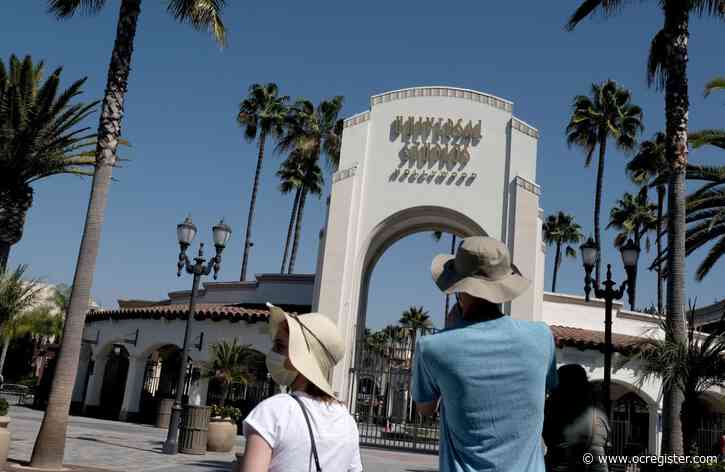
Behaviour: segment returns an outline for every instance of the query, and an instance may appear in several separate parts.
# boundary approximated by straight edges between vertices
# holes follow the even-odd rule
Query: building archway
[[[140,412],[140,421],[147,423],[154,423],[158,414],[161,400],[175,398],[176,389],[181,358],[181,350],[176,344],[167,344],[158,346],[153,346],[147,350],[146,361],[139,408]]]
[[[127,377],[129,366],[129,354],[125,347],[117,344],[110,352],[104,369],[100,400],[101,409],[100,416],[107,419],[118,419],[122,408]]]
[[[611,389],[612,409],[612,416],[610,420],[612,454],[619,455],[641,455],[654,454],[657,449],[657,431],[658,403],[643,391],[635,386],[620,380],[612,379]],[[595,398],[601,398],[601,390],[604,382],[600,379],[592,380]]]
[[[538,131],[512,116],[512,102],[485,93],[451,87],[417,87],[371,96],[371,109],[344,121],[339,170],[334,175],[326,225],[321,234],[317,276],[312,308],[331,317],[342,332],[346,347],[345,356],[337,365],[331,380],[338,399],[349,400],[351,392],[350,371],[354,362],[355,345],[364,329],[371,270],[385,250],[398,240],[415,232],[440,230],[460,236],[488,235],[503,241],[511,251],[513,260],[524,276],[533,281],[532,288],[505,309],[524,319],[540,319],[543,288],[543,252],[541,244],[540,188],[535,184]]]

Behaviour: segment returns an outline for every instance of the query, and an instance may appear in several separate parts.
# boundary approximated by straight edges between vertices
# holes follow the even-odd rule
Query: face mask
[[[273,380],[278,384],[282,386],[288,386],[292,384],[298,375],[298,372],[294,370],[290,370],[285,367],[285,362],[288,358],[270,350],[266,357],[266,366]]]

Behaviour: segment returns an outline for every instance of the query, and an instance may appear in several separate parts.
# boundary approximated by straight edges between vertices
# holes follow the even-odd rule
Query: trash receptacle
[[[166,429],[168,429],[169,424],[173,405],[174,403],[174,399],[170,399],[164,398],[159,401],[159,405],[157,417],[156,422],[156,427]]]
[[[182,418],[179,436],[179,452],[184,453],[202,455],[206,453],[208,427],[210,414],[209,407],[204,406],[184,405],[182,412]]]

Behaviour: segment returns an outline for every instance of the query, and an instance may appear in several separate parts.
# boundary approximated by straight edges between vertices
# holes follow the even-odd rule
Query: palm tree
[[[620,149],[630,151],[634,148],[637,136],[642,131],[642,111],[638,106],[631,104],[631,93],[610,79],[602,84],[592,84],[590,96],[578,95],[573,100],[571,117],[566,129],[568,145],[582,147],[586,155],[585,166],[590,166],[597,146],[599,151],[594,208],[594,229],[595,243],[601,250],[601,238],[600,217],[607,142],[612,138]],[[598,285],[600,279],[600,261],[596,261],[595,281]]]
[[[279,188],[282,194],[287,194],[295,190],[295,196],[293,202],[287,236],[285,242],[283,257],[280,272],[282,274],[286,273],[286,268],[288,261],[289,248],[292,241],[296,218],[302,191],[305,180],[305,173],[298,156],[293,152],[281,165],[279,170],[277,171],[277,175],[281,180]]]
[[[235,337],[232,342],[224,341],[211,345],[210,348],[212,356],[211,361],[207,363],[206,367],[207,371],[207,376],[215,379],[218,383],[222,393],[219,405],[224,406],[230,387],[235,384],[246,384],[252,382],[252,374],[250,370],[250,362],[260,356],[260,353],[250,347],[252,345],[239,345]]]
[[[581,241],[583,237],[580,225],[574,222],[574,216],[561,212],[555,215],[549,215],[543,225],[543,239],[549,246],[556,245],[554,269],[552,284],[552,292],[556,292],[557,273],[560,267],[562,245],[566,245],[564,253],[565,257],[576,258],[576,250],[569,244],[575,244]]]
[[[645,238],[646,243],[645,247],[648,251],[650,244],[647,236],[648,232],[657,229],[657,206],[649,202],[647,192],[647,187],[643,187],[636,196],[626,192],[610,211],[610,219],[607,229],[613,228],[619,231],[614,241],[615,247],[622,247],[630,238],[640,249],[642,239]],[[631,309],[634,310],[636,305],[636,284],[638,267],[635,265],[628,280],[632,287]]]
[[[21,240],[27,212],[33,203],[33,191],[32,184],[48,177],[61,174],[92,175],[94,135],[87,132],[89,128],[82,128],[78,125],[91,114],[98,102],[85,103],[71,103],[81,92],[86,78],[76,81],[64,90],[60,89],[61,68],[57,69],[43,82],[44,65],[42,61],[34,65],[31,56],[26,56],[22,61],[12,54],[7,67],[0,60],[0,270],[6,267],[11,246]]]
[[[19,334],[19,327],[23,314],[41,302],[43,286],[38,279],[28,279],[24,277],[28,266],[20,265],[13,272],[9,272],[5,269],[0,269],[0,321],[4,342],[2,353],[0,357],[0,374],[3,370],[9,344],[12,338]]]
[[[300,231],[305,203],[308,194],[321,194],[322,182],[321,174],[318,163],[323,155],[327,156],[327,161],[332,170],[336,170],[339,164],[342,128],[341,121],[338,117],[342,107],[343,97],[337,96],[329,100],[324,100],[316,107],[310,102],[306,100],[298,100],[291,109],[287,121],[287,129],[284,137],[280,141],[278,148],[283,151],[289,151],[300,159],[301,165],[305,170],[305,184],[302,189],[296,212],[295,235],[290,258],[288,273],[293,273],[298,248]]]
[[[667,303],[666,312],[671,328],[670,332],[679,342],[685,338],[684,312],[685,278],[685,257],[686,222],[685,179],[688,157],[688,124],[689,98],[687,68],[688,57],[689,21],[691,13],[719,17],[725,16],[725,4],[720,0],[693,0],[687,1],[661,0],[657,2],[664,14],[664,26],[652,39],[647,69],[648,82],[665,91],[666,139],[665,153],[669,167],[668,196],[668,239],[671,249],[668,253],[667,264],[671,272],[667,280]],[[682,402],[682,393],[675,388],[664,391],[663,410],[663,453],[682,454],[682,434],[679,422],[679,409]],[[607,16],[620,12],[627,2],[623,0],[584,0],[568,21],[567,28],[571,31],[584,19],[599,12]]]
[[[277,84],[269,83],[265,85],[256,84],[250,85],[248,97],[241,102],[236,120],[245,130],[244,136],[247,141],[259,140],[259,150],[255,174],[253,182],[251,199],[245,235],[240,281],[245,281],[249,254],[251,246],[251,232],[264,154],[266,139],[268,135],[280,137],[283,131],[283,126],[287,112],[286,103],[290,98],[286,96],[279,96]]]
[[[686,339],[681,341],[672,333],[673,327],[663,318],[660,323],[660,327],[666,334],[665,339],[648,338],[639,343],[635,352],[627,360],[638,361],[637,373],[640,386],[651,379],[657,378],[661,380],[664,388],[681,390],[684,394],[681,415],[684,437],[684,447],[687,454],[697,454],[697,430],[704,413],[699,405],[703,393],[714,387],[725,387],[725,317],[723,317],[712,332],[705,336],[694,332],[694,320],[691,319],[689,333]],[[691,305],[691,317],[695,308]]]
[[[401,326],[407,330],[410,335],[411,345],[414,349],[417,336],[418,333],[425,334],[433,330],[433,325],[428,312],[421,307],[412,306],[403,312],[399,322]]]
[[[315,160],[311,158],[301,157],[299,164],[302,173],[301,192],[297,207],[294,211],[295,215],[295,221],[293,241],[288,270],[288,275],[293,273],[299,245],[302,222],[307,195],[311,194],[319,197],[322,193],[324,182],[321,169]]]
[[[725,252],[725,166],[708,166],[696,167],[688,171],[688,180],[703,181],[703,186],[687,197],[687,210],[686,255],[690,255],[708,243],[715,242],[696,270],[696,280],[703,280]]]
[[[705,145],[709,145],[717,147],[721,149],[725,149],[725,130],[721,129],[708,129],[695,132],[689,135],[689,141],[693,148],[697,148]],[[725,77],[717,77],[709,82],[708,83],[705,88],[705,97],[709,96],[714,91],[721,90],[725,90]]]
[[[108,71],[106,86],[99,123],[94,163],[95,169],[74,278],[70,303],[53,382],[46,411],[34,446],[30,465],[36,468],[59,469],[63,461],[69,409],[80,353],[82,335],[96,263],[112,171],[117,159],[116,153],[121,137],[121,125],[138,19],[140,14],[141,0],[121,0],[116,35]],[[167,11],[178,21],[189,24],[197,30],[209,29],[213,37],[222,45],[225,40],[225,28],[221,19],[221,10],[226,2],[202,0],[168,0]],[[96,14],[107,4],[104,0],[49,0],[49,10],[59,18],[66,18],[80,12]]]
[[[658,262],[655,269],[657,274],[657,310],[660,314],[664,313],[664,289],[663,285],[664,281],[661,258],[662,250],[662,236],[665,232],[664,219],[667,171],[668,167],[665,154],[665,133],[658,132],[651,140],[642,142],[636,155],[627,165],[627,172],[633,182],[641,186],[656,186],[657,196],[656,250]]]

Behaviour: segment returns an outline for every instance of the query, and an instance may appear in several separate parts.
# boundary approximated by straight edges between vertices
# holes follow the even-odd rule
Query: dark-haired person
[[[556,382],[555,344],[551,332],[545,323],[512,319],[500,310],[499,305],[511,301],[525,292],[530,284],[511,263],[508,250],[503,243],[488,237],[471,237],[463,240],[455,256],[442,255],[435,258],[432,265],[433,280],[445,294],[455,294],[457,301],[454,314],[448,317],[446,329],[434,335],[420,338],[415,353],[412,384],[412,396],[421,414],[433,414],[440,399],[440,427],[439,472],[544,472],[544,456],[541,439],[546,391],[554,387]]]
[[[567,364],[558,369],[559,384],[547,401],[543,434],[547,449],[546,459],[547,471],[552,472],[608,472],[607,464],[597,458],[604,456],[610,433],[610,429],[606,416],[603,411],[595,406],[593,391],[584,368],[578,364]],[[585,464],[584,455],[589,455],[591,464]]]
[[[291,394],[278,394],[265,400],[255,407],[243,422],[246,447],[241,472],[362,472],[359,449],[359,433],[355,422],[345,406],[336,400],[328,378],[334,366],[344,355],[344,343],[333,322],[324,315],[316,313],[297,315],[288,314],[276,307],[270,306],[270,331],[273,336],[273,349],[267,354],[266,363],[273,380],[280,385],[288,387]]]

